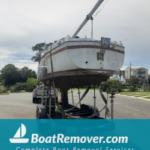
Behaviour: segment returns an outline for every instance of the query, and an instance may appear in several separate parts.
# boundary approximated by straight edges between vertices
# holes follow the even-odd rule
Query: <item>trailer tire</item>
[[[36,98],[34,98],[32,99],[33,103],[36,103]]]
[[[47,119],[47,117],[46,110],[42,109],[41,109],[37,107],[36,114],[36,119]]]
[[[38,99],[38,103],[40,104],[42,100],[40,99],[42,98]]]
[[[42,113],[38,110],[40,109],[37,109],[36,114],[36,122],[37,128],[39,132],[39,133],[43,133],[45,130],[45,126],[43,129],[43,125],[44,127],[45,125],[43,121],[43,119],[45,119],[44,115],[42,115]]]
[[[42,112],[38,111],[37,118],[38,119],[46,119],[45,113],[44,115]]]

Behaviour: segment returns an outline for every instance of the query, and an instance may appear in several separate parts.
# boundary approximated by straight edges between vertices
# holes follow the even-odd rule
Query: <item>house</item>
[[[137,76],[135,77],[139,78],[139,83],[145,84],[143,83],[147,84],[148,82],[148,69],[142,66],[131,66],[131,68],[129,67],[128,66],[125,70],[125,75],[126,83],[128,83],[130,79],[130,73],[131,71],[131,76]]]

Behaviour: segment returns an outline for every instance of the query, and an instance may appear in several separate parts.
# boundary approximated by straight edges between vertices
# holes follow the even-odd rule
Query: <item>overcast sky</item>
[[[62,38],[68,35],[72,35],[95,4],[98,0],[0,0],[0,71],[6,64],[11,63],[20,68],[26,66],[36,71],[37,69],[37,63],[32,63],[31,58],[35,53],[31,49],[35,44],[43,42],[49,43]],[[122,41],[125,47],[125,57],[124,68],[129,65],[131,60],[133,66],[144,66],[150,69],[150,2],[149,0],[109,0],[105,0],[103,4],[97,11],[97,12],[103,7],[97,16],[94,14],[94,39],[98,40],[102,37],[109,37],[113,40]],[[90,23],[88,23],[79,34],[80,37],[90,36]],[[105,8],[102,6],[106,3]]]

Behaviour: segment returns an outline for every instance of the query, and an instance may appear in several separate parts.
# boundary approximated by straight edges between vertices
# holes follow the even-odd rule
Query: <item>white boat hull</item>
[[[92,84],[97,84],[105,80],[106,80],[118,70],[121,68],[124,62],[124,47],[121,45],[116,45],[114,49],[114,44],[111,44],[111,47],[105,51],[104,58],[103,60],[98,58],[98,56],[100,53],[100,46],[98,41],[67,41],[60,45],[59,45],[51,51],[52,56],[53,68],[53,73],[55,78],[56,86],[56,87],[60,87],[63,83],[63,86],[72,87],[77,87]],[[52,75],[50,56],[50,52],[49,50],[41,59],[39,67],[46,67],[47,69],[47,73],[45,78],[42,78],[38,72],[38,79],[41,80],[46,80],[51,79]],[[77,81],[72,81],[75,80]]]

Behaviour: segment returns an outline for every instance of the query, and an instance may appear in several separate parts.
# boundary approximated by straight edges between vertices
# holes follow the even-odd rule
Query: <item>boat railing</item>
[[[57,47],[67,41],[71,41],[69,42],[74,41],[87,41],[92,42],[90,41],[99,42],[101,41],[96,41],[91,39],[93,38],[85,38],[87,37],[83,38],[73,38],[68,35],[68,36],[59,40],[52,44],[51,42],[51,45],[46,46],[44,52],[40,55],[43,56],[50,51],[56,47]],[[118,46],[123,46],[122,42],[111,41],[111,47],[114,48]],[[124,51],[123,49],[122,51]]]
[[[92,41],[97,42],[94,40],[91,39],[93,38],[86,38],[88,37],[82,38],[73,38],[68,35],[68,36],[59,40],[52,44],[47,46],[46,48],[45,46],[45,50],[43,54],[42,52],[42,56],[46,54],[48,52],[62,44],[67,41],[90,41],[88,42]],[[119,43],[115,41],[111,41],[111,46],[112,48],[118,46],[116,45],[123,46],[122,42]]]

